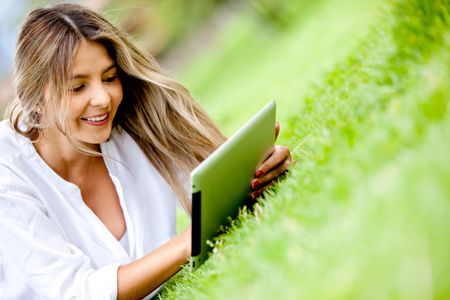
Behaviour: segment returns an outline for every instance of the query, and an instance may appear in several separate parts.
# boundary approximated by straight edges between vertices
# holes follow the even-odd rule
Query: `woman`
[[[47,298],[52,299],[135,299],[153,295],[158,287],[177,272],[190,256],[190,228],[175,236],[175,205],[178,198],[188,213],[191,208],[185,186],[189,172],[226,139],[193,99],[185,88],[164,75],[153,58],[137,49],[124,34],[96,13],[79,5],[61,4],[32,11],[26,19],[18,38],[15,66],[16,98],[7,110],[8,120],[0,122],[0,268],[0,296],[9,299]],[[255,198],[277,176],[285,171],[291,161],[289,149],[277,146],[271,156],[260,166],[252,185]]]

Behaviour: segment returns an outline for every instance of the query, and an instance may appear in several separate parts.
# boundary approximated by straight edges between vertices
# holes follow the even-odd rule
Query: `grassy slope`
[[[228,233],[219,240],[216,252],[202,268],[193,274],[182,272],[171,281],[160,296],[165,299],[299,299],[382,299],[389,298],[412,299],[445,299],[449,297],[450,243],[448,239],[450,224],[450,169],[448,161],[450,150],[450,113],[448,105],[450,94],[450,22],[448,1],[405,1],[398,2],[393,11],[389,11],[345,61],[323,76],[300,101],[293,100],[287,111],[283,140],[291,146],[298,161],[291,174],[275,191],[267,194],[256,214],[243,213]]]

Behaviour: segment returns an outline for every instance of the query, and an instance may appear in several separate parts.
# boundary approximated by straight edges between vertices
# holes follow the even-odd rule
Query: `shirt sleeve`
[[[13,268],[22,276],[30,288],[41,297],[45,299],[117,299],[117,270],[120,263],[108,265],[100,268],[93,268],[89,258],[82,251],[66,240],[60,230],[49,218],[43,205],[28,191],[21,185],[2,184],[0,188],[0,250],[8,267]]]

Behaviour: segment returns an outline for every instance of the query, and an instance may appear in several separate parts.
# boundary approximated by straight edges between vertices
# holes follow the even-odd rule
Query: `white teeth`
[[[105,114],[105,115],[97,117],[84,118],[85,120],[93,122],[99,122],[105,120],[107,118],[108,114]]]

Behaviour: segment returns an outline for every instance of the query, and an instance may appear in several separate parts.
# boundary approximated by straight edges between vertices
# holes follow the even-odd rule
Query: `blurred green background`
[[[304,1],[300,0],[292,1],[253,0],[241,1],[208,0],[194,1],[165,0],[102,0],[98,1],[71,1],[89,6],[102,12],[110,20],[131,35],[139,46],[154,55],[171,76],[182,82],[213,117],[228,136],[269,100],[276,99],[279,107],[279,119],[283,124],[291,108],[300,106],[300,99],[310,85],[335,63],[344,58],[367,29],[367,25],[376,15],[376,1]],[[3,43],[8,49],[3,51],[5,64],[0,75],[0,112],[13,95],[11,71],[12,55],[15,40],[11,33],[16,31],[25,13],[35,7],[50,4],[57,1],[21,1],[9,1],[11,6],[6,5],[1,16],[11,19],[7,25],[1,25],[9,34]],[[9,17],[11,8],[17,13],[13,18]],[[240,107],[236,109],[237,102]]]
[[[450,0],[307,0],[185,1],[180,0],[134,1],[82,1],[103,12],[109,19],[132,35],[138,45],[155,55],[170,75],[183,83],[217,123],[226,135],[230,135],[270,99],[276,99],[278,106],[277,116],[282,128],[278,142],[289,146],[297,162],[287,177],[264,195],[254,210],[244,209],[225,234],[214,240],[214,255],[195,273],[183,270],[157,295],[161,299],[450,299],[450,293],[450,111]],[[11,90],[11,77],[5,75],[0,91]],[[179,228],[183,228],[190,220],[180,212]],[[17,2],[24,4],[24,11],[36,3]]]

